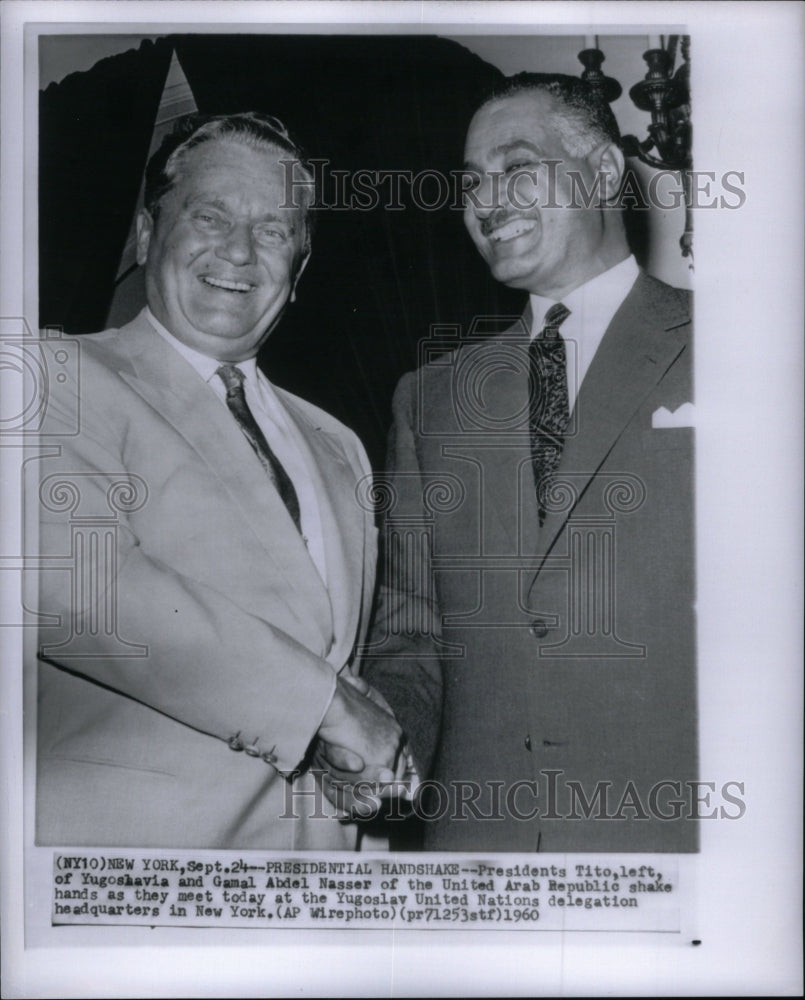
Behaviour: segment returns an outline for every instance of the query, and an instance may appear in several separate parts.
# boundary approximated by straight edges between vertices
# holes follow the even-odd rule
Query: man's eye
[[[506,166],[505,171],[506,174],[510,174],[519,171],[524,171],[535,166],[528,161],[517,161]]]
[[[273,225],[260,225],[255,227],[253,231],[255,239],[261,243],[274,243],[282,241],[287,238],[287,233],[284,228]]]
[[[193,215],[194,222],[204,228],[210,229],[213,228],[221,228],[224,224],[224,220],[219,216],[213,213],[205,211],[196,211]]]
[[[461,181],[462,191],[472,191],[478,188],[480,184],[480,175],[470,171],[463,173]]]

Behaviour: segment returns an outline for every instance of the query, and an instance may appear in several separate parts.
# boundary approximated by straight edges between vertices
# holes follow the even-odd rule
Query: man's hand
[[[368,715],[372,727],[380,726],[380,744],[390,748],[395,739],[393,759],[386,756],[387,763],[376,763],[369,755],[377,752],[367,746],[369,734],[364,734],[361,750],[354,749],[358,744],[353,738],[351,746],[345,746],[346,738],[342,735],[333,735],[328,725],[334,704],[325,718],[314,753],[314,765],[322,770],[321,781],[324,793],[346,818],[368,818],[377,814],[382,799],[398,797],[408,801],[411,796],[411,786],[416,780],[416,774],[407,745],[403,745],[401,731],[386,700],[362,678],[344,674],[339,679],[339,686],[334,699],[344,695],[344,688],[353,690],[346,694],[346,706],[337,706],[335,712],[348,711],[354,706],[356,696],[368,702]],[[370,710],[376,707],[381,714],[379,718]],[[324,737],[326,731],[332,740],[343,742],[331,742]],[[365,712],[367,706],[357,702]],[[340,717],[336,713],[336,727]]]
[[[381,695],[373,691],[366,682],[355,678],[339,676],[335,693],[318,733],[319,741],[317,756],[323,758],[329,771],[339,780],[354,782],[359,780],[374,781],[382,785],[395,780],[401,754],[402,730]]]

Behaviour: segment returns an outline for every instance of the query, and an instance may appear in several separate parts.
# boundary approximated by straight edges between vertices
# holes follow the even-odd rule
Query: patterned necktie
[[[301,532],[300,508],[297,494],[292,481],[279,460],[270,447],[246,402],[243,384],[246,377],[242,370],[232,364],[224,364],[219,367],[216,373],[221,379],[226,389],[226,403],[277,490],[297,528]]]
[[[551,482],[560,462],[565,433],[569,422],[569,402],[565,345],[558,330],[571,311],[561,303],[555,303],[546,313],[542,330],[529,346],[529,423],[532,461],[540,527],[544,523]]]

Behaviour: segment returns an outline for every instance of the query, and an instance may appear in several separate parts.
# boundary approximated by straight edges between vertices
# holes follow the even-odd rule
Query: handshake
[[[346,673],[339,676],[332,701],[319,729],[312,759],[315,767],[321,770],[321,780],[324,794],[348,819],[373,818],[380,811],[383,800],[397,799],[412,803],[419,781],[413,759],[402,730],[385,698],[364,680]]]

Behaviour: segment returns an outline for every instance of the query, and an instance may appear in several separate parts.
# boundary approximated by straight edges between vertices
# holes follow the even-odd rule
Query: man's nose
[[[468,203],[476,217],[482,221],[487,219],[505,204],[505,187],[504,180],[500,173],[493,173],[480,174],[476,187],[467,195]]]
[[[216,246],[216,256],[228,261],[235,265],[240,266],[254,262],[256,258],[252,231],[251,226],[245,223],[237,223],[232,225]]]

